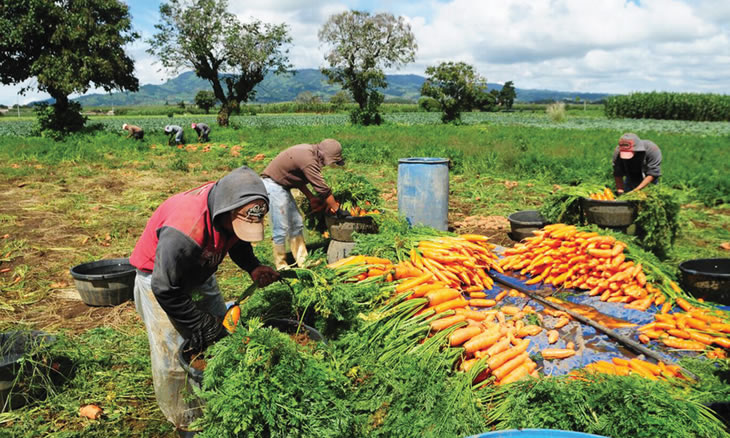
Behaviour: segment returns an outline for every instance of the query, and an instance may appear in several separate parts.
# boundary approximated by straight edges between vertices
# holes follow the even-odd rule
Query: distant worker
[[[140,127],[135,125],[125,124],[127,123],[123,124],[122,129],[125,130],[129,131],[129,132],[126,138],[130,138],[131,137],[137,140],[143,140],[144,134],[144,130]]]
[[[164,132],[169,135],[168,145],[172,145],[174,144],[179,145],[184,144],[184,140],[183,129],[181,126],[175,125],[165,125]]]
[[[340,204],[334,198],[321,173],[325,166],[344,166],[341,143],[332,139],[326,139],[318,144],[301,144],[290,147],[277,155],[263,171],[262,177],[267,190],[270,203],[270,215],[273,231],[273,251],[275,267],[279,270],[288,267],[286,260],[286,238],[289,237],[291,250],[297,265],[301,267],[308,254],[303,236],[303,220],[290,191],[293,187],[300,190],[309,200],[313,212],[319,212],[326,208],[327,213],[345,218],[349,214],[340,208]],[[312,194],[306,184],[311,184],[318,197]]]
[[[198,135],[198,142],[202,141],[209,142],[209,136],[211,129],[208,124],[202,123],[192,123],[191,128],[195,130]]]
[[[613,172],[618,196],[626,192],[641,190],[651,183],[656,184],[661,176],[661,169],[662,155],[658,146],[650,140],[642,140],[634,133],[625,133],[621,137],[613,153]]]
[[[244,166],[234,170],[217,181],[209,182],[197,188],[173,195],[161,204],[149,219],[129,259],[131,264],[137,269],[134,287],[134,300],[136,309],[145,325],[151,352],[151,370],[154,389],[158,404],[166,418],[181,430],[187,429],[189,425],[200,413],[196,403],[186,399],[187,376],[175,355],[187,339],[190,354],[200,353],[226,335],[222,321],[226,311],[226,305],[219,289],[215,273],[226,255],[243,270],[248,272],[253,282],[262,287],[280,279],[279,274],[270,267],[262,265],[254,253],[251,243],[264,240],[264,220],[269,203],[265,187],[260,177],[251,169]]]

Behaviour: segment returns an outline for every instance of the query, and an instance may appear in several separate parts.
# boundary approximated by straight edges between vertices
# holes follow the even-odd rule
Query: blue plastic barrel
[[[522,429],[520,430],[511,430],[497,431],[485,433],[468,437],[466,438],[608,438],[606,437],[597,435],[578,432],[546,429]]]
[[[425,225],[441,230],[448,230],[449,176],[448,159],[441,158],[413,157],[399,159],[397,191],[399,213],[404,216],[411,225]]]

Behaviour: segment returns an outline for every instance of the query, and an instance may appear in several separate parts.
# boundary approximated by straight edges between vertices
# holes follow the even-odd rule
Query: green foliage
[[[652,92],[648,93],[637,93],[608,97],[605,102],[605,115],[610,118],[636,118],[703,121],[730,121],[730,96],[726,95],[691,93]]]
[[[70,102],[67,108],[63,109],[54,105],[41,104],[36,107],[37,123],[38,125],[37,130],[41,136],[46,136],[55,140],[59,140],[69,133],[79,131],[83,128],[87,118],[80,113],[81,109],[81,105],[76,102]]]
[[[158,57],[164,67],[174,71],[184,68],[194,68],[195,74],[211,83],[214,95],[222,103],[219,120],[220,126],[227,126],[230,114],[235,111],[239,102],[245,102],[255,97],[254,87],[263,80],[267,72],[286,73],[291,67],[288,58],[288,52],[285,48],[291,41],[286,24],[273,25],[254,20],[249,23],[243,23],[233,14],[227,11],[227,0],[171,0],[160,5],[161,23],[154,25],[158,32],[147,42],[151,45],[147,52]]]
[[[216,100],[215,96],[213,92],[208,90],[200,90],[196,95],[194,101],[197,106],[205,111],[206,114],[208,114],[210,109],[214,107]]]
[[[273,329],[263,328],[253,320],[249,327],[239,327],[235,333],[211,347],[200,395],[206,406],[203,417],[193,426],[204,428],[198,436],[203,438],[240,437],[285,437],[289,436],[308,437],[339,437],[352,435],[354,419],[344,400],[346,379],[328,366],[318,355],[298,345],[287,335]]]
[[[515,100],[516,96],[516,91],[514,86],[513,81],[508,81],[504,83],[502,88],[499,93],[499,103],[503,108],[507,110],[511,110]]]
[[[0,27],[3,31],[3,37],[0,41],[0,84],[17,84],[34,77],[37,89],[49,93],[55,101],[53,111],[43,109],[39,114],[42,131],[55,130],[62,134],[80,130],[84,125],[77,105],[69,105],[68,96],[74,93],[84,94],[91,87],[103,88],[107,92],[115,89],[137,91],[139,82],[134,76],[133,60],[124,53],[124,46],[139,37],[132,29],[127,5],[117,0],[91,0],[80,2],[48,2],[41,0],[7,0],[0,10]]]
[[[365,254],[397,261],[409,259],[411,249],[416,246],[419,241],[426,239],[451,234],[424,226],[417,226],[411,227],[405,219],[392,213],[387,213],[375,216],[378,226],[378,234],[355,234],[356,245],[353,249],[352,254]]]
[[[320,30],[318,34],[320,42],[329,47],[329,51],[324,55],[330,67],[322,69],[322,73],[333,83],[340,84],[343,89],[351,93],[359,108],[351,112],[351,123],[366,125],[380,124],[382,120],[378,108],[383,101],[383,95],[376,89],[388,87],[383,69],[397,67],[414,61],[416,45],[414,36],[403,17],[396,18],[390,13],[381,13],[371,16],[369,12],[357,11],[348,11],[338,14],[332,15]]]
[[[427,77],[421,89],[422,94],[437,100],[443,112],[441,120],[445,123],[455,123],[460,122],[462,112],[476,107],[477,96],[488,94],[485,79],[478,75],[472,66],[462,62],[443,62],[437,66],[431,66],[426,68]]]
[[[500,429],[536,428],[565,430],[595,434],[617,438],[664,437],[678,438],[725,437],[729,436],[723,425],[707,408],[695,401],[687,399],[684,392],[665,382],[653,381],[632,376],[587,375],[583,378],[555,377],[524,381],[514,384],[492,408],[489,414]]]
[[[439,101],[431,97],[423,96],[419,99],[418,104],[419,108],[427,112],[441,112],[441,107]]]
[[[552,121],[557,122],[563,122],[566,117],[566,105],[562,102],[556,102],[549,105],[546,110],[548,116]]]

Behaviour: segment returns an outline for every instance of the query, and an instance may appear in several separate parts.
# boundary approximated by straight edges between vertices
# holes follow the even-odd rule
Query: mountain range
[[[181,101],[192,103],[197,92],[201,90],[212,90],[209,82],[196,76],[193,71],[188,71],[168,80],[160,85],[150,84],[142,85],[138,92],[121,92],[106,94],[90,94],[74,99],[85,106],[116,106],[175,104]],[[318,69],[299,69],[292,74],[282,75],[269,74],[256,87],[255,103],[266,103],[294,101],[300,93],[309,92],[325,101],[341,89],[338,85],[330,84],[325,76]],[[395,74],[386,76],[388,87],[382,90],[387,101],[416,102],[420,96],[420,88],[425,80],[422,76],[410,74]],[[516,88],[517,102],[548,102],[566,100],[575,101],[577,97],[582,101],[595,102],[603,99],[610,94],[559,91]],[[487,83],[489,89],[501,89],[502,84]]]

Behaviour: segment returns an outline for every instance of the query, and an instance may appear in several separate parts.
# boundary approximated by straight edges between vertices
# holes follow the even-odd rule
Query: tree
[[[115,90],[137,91],[139,85],[134,73],[134,61],[125,54],[124,45],[138,39],[138,34],[132,31],[128,7],[119,0],[70,0],[50,2],[46,0],[4,0],[0,8],[0,84],[18,84],[30,78],[36,78],[36,88],[51,95],[55,102],[52,106],[41,106],[39,116],[42,130],[51,130],[63,133],[80,130],[86,119],[80,115],[80,104],[69,101],[68,96],[73,93],[84,93],[92,87],[101,88],[108,92]],[[27,91],[30,87],[24,87],[20,93]]]
[[[292,42],[286,24],[272,25],[256,20],[244,24],[233,14],[227,11],[227,0],[171,0],[160,5],[162,23],[154,25],[158,32],[147,42],[151,45],[147,52],[158,57],[163,67],[175,72],[185,68],[193,68],[197,76],[210,81],[216,99],[222,103],[218,118],[218,124],[225,126],[231,113],[238,110],[239,104],[247,102],[255,97],[254,87],[263,80],[267,73],[272,72],[279,74],[289,72],[291,68],[288,58],[288,49],[284,47]]]
[[[200,108],[204,110],[207,115],[210,109],[215,106],[216,100],[214,93],[212,91],[204,90],[200,90],[196,95],[194,99],[196,105]]]
[[[516,97],[516,93],[515,88],[512,81],[507,81],[503,86],[499,94],[499,102],[505,109],[509,110],[512,108],[514,101]]]
[[[315,94],[310,91],[304,91],[299,93],[295,98],[295,103],[306,104],[317,104],[321,103],[321,97]]]
[[[444,62],[436,66],[431,66],[426,68],[427,77],[421,89],[422,95],[436,99],[440,105],[442,112],[442,119],[443,123],[460,122],[462,112],[476,107],[476,102],[489,96],[486,90],[486,81],[476,72],[472,66],[462,62]]]
[[[353,101],[351,96],[348,92],[344,90],[340,90],[332,96],[329,100],[330,104],[336,108],[340,108],[349,103]]]
[[[413,33],[402,17],[395,18],[392,14],[382,13],[372,16],[368,12],[356,11],[349,11],[331,16],[318,33],[320,42],[329,48],[325,56],[330,68],[322,68],[322,72],[331,82],[340,84],[344,90],[349,91],[358,106],[351,114],[352,123],[365,124],[380,124],[382,119],[377,109],[385,97],[376,89],[388,87],[383,69],[390,68],[399,68],[403,65],[414,61],[417,47]]]

